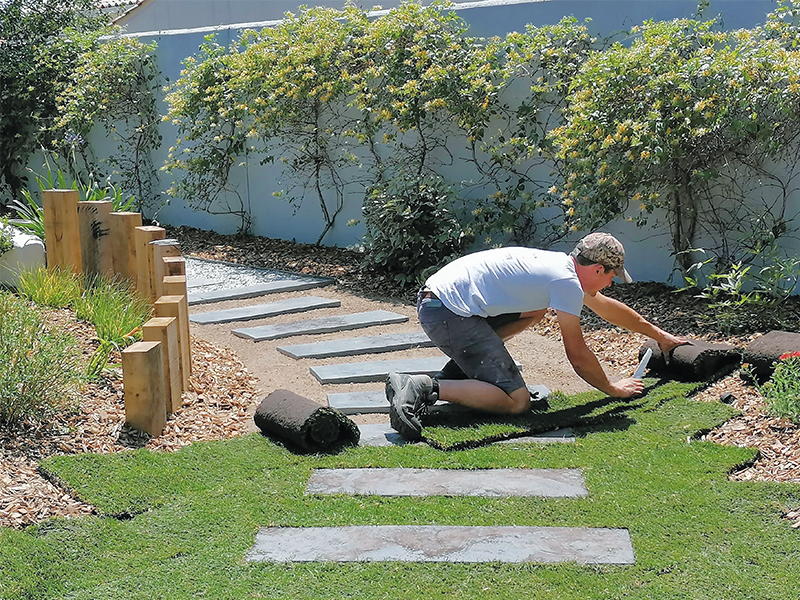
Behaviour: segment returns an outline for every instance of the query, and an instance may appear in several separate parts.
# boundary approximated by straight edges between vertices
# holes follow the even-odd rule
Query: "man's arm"
[[[599,316],[610,323],[631,331],[643,334],[657,341],[662,352],[666,356],[673,348],[690,343],[687,339],[675,336],[659,328],[648,321],[637,312],[623,303],[612,298],[605,296],[598,292],[595,296],[584,295],[584,304]]]
[[[568,359],[579,376],[594,387],[613,397],[627,398],[643,392],[643,385],[641,381],[630,378],[611,383],[595,355],[587,346],[584,339],[579,317],[565,312],[557,311],[557,315],[566,352]]]

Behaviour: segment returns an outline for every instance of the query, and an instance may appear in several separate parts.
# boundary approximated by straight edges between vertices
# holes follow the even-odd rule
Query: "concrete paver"
[[[316,469],[307,483],[306,494],[339,494],[393,496],[468,496],[491,497],[584,497],[588,495],[581,471],[577,469],[477,469],[473,470],[455,469],[369,468],[353,468],[349,469]]]
[[[293,528],[271,527],[263,528],[257,533],[255,543],[244,559],[249,562],[287,563],[292,562],[430,562],[471,563],[488,562],[549,564],[567,562],[586,564],[633,564],[635,559],[629,533],[626,529],[550,527],[484,526],[416,526],[387,525],[383,526],[361,526]]]

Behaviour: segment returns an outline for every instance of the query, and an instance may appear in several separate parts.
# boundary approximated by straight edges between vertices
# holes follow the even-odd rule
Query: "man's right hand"
[[[626,378],[622,380],[612,383],[612,392],[610,395],[617,398],[629,398],[640,395],[644,389],[644,385],[641,379]]]

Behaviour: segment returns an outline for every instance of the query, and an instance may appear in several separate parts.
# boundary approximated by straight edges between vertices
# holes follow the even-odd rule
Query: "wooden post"
[[[46,258],[48,269],[59,269],[77,274],[82,274],[82,266],[80,232],[78,221],[77,207],[79,196],[77,190],[68,190],[55,189],[42,191],[42,203],[45,231]]]
[[[149,245],[151,241],[158,239],[163,239],[167,236],[164,228],[153,226],[135,227],[135,238],[137,269],[137,290],[143,298],[151,302],[155,300],[152,294],[151,285],[151,269],[150,264],[151,254]]]
[[[110,227],[110,214],[113,209],[113,203],[109,201],[84,201],[77,204],[81,249],[81,255],[84,274],[89,277],[104,275],[112,279],[114,273],[113,254],[111,246]]]
[[[141,213],[121,211],[119,212],[111,212],[109,216],[111,247],[115,272],[121,277],[127,279],[135,288],[138,284],[136,248],[135,241],[135,229],[142,226],[142,218]]]
[[[181,405],[181,383],[178,326],[177,328],[177,318],[171,317],[152,317],[142,327],[143,341],[161,342],[162,357],[165,392],[165,414],[177,412]]]
[[[133,344],[122,351],[124,400],[126,419],[134,428],[147,432],[152,436],[160,435],[166,423],[165,394],[162,351],[160,342],[142,341]]]
[[[188,317],[188,299],[186,283],[186,276],[165,276],[163,279],[163,290],[165,296],[177,296],[181,297],[182,309],[186,316],[185,321],[179,324],[181,340],[184,340],[188,348],[190,341],[190,327]],[[192,371],[191,356],[191,352],[188,352],[183,355],[188,361],[186,365],[189,376]]]
[[[191,349],[189,335],[189,327],[188,314],[185,296],[164,295],[158,298],[154,304],[154,315],[157,317],[172,317],[177,319],[178,331],[178,349],[180,369],[181,389],[184,391],[189,391],[189,376],[191,368]]]
[[[149,249],[151,253],[151,285],[153,301],[164,294],[163,285],[163,279],[166,274],[166,268],[163,259],[167,257],[181,257],[180,245],[176,239],[161,239],[150,242]]]
[[[164,264],[165,272],[165,276],[169,276],[186,275],[186,270],[185,259],[181,256],[167,256],[162,259]]]

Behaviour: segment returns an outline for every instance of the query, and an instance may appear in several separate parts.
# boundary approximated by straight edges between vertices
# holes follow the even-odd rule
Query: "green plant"
[[[84,292],[73,303],[77,318],[89,321],[94,325],[99,339],[103,342],[109,341],[118,347],[124,347],[134,341],[135,333],[150,316],[151,310],[149,303],[140,297],[126,280],[110,279],[103,277],[98,277],[84,283]]]
[[[63,148],[65,157],[85,149],[90,132],[95,125],[101,125],[107,136],[117,143],[117,153],[102,159],[114,169],[114,176],[119,179],[118,187],[138,199],[135,209],[141,213],[145,204],[151,205],[155,199],[153,189],[156,173],[152,160],[152,152],[160,146],[161,138],[158,129],[161,118],[157,111],[154,90],[160,88],[162,77],[155,63],[156,43],[144,44],[135,38],[112,38],[80,54],[77,66],[71,71],[66,89],[57,99],[60,116],[54,128],[59,132],[57,147]],[[71,161],[70,166],[76,174],[76,161]],[[90,180],[95,170],[90,167]]]
[[[4,0],[0,6],[0,126],[0,186],[10,190],[12,197],[18,197],[20,190],[24,188],[24,167],[37,147],[50,144],[50,124],[57,114],[56,98],[62,91],[82,52],[91,47],[109,16],[98,11],[94,0]]]
[[[713,252],[732,264],[741,250],[730,242],[760,216],[774,218],[776,226],[785,216],[798,148],[798,67],[800,55],[783,47],[761,29],[719,32],[715,21],[683,20],[648,22],[632,31],[636,37],[630,44],[619,44],[589,57],[573,81],[564,124],[552,133],[560,159],[565,162],[565,179],[551,191],[566,206],[567,224],[576,229],[593,229],[622,215],[642,226],[656,215],[664,214],[680,271],[685,274],[691,263],[687,252],[699,238],[714,240]],[[767,169],[767,163],[779,157],[791,167],[785,178]]]
[[[800,351],[782,354],[776,364],[772,375],[769,381],[759,388],[771,413],[779,417],[788,418],[800,425]]]
[[[13,232],[10,228],[8,222],[8,217],[0,217],[0,256],[13,249],[14,246],[13,241]]]
[[[80,352],[74,337],[54,327],[46,327],[42,314],[22,300],[8,293],[0,293],[0,356],[4,357],[0,362],[0,423],[13,426],[26,419],[38,421],[45,419],[52,413],[69,405],[74,398],[81,380],[79,361]]]
[[[26,168],[33,176],[40,192],[51,189],[73,189],[79,192],[79,201],[112,201],[114,211],[127,211],[132,209],[135,203],[135,196],[124,197],[121,189],[116,187],[107,180],[104,186],[93,180],[84,183],[77,179],[68,179],[64,172],[58,165],[58,155],[52,152],[52,159],[55,165],[50,164],[51,158],[45,155],[45,163],[46,175],[36,173],[31,168]],[[24,201],[13,199],[9,202],[9,206],[15,211],[20,220],[18,226],[44,241],[45,235],[44,214],[41,205],[30,191],[25,189],[21,191]]]
[[[81,277],[73,273],[56,269],[52,270],[40,265],[37,269],[24,270],[19,274],[18,291],[23,297],[41,306],[56,308],[63,308],[73,306],[77,300],[81,297],[82,289]]]
[[[417,285],[422,274],[427,269],[438,266],[463,252],[472,240],[469,231],[465,231],[452,213],[453,191],[442,179],[426,178],[421,182],[393,180],[373,191],[365,202],[364,211],[367,233],[365,237],[367,263],[388,273],[400,284],[406,286]]]

